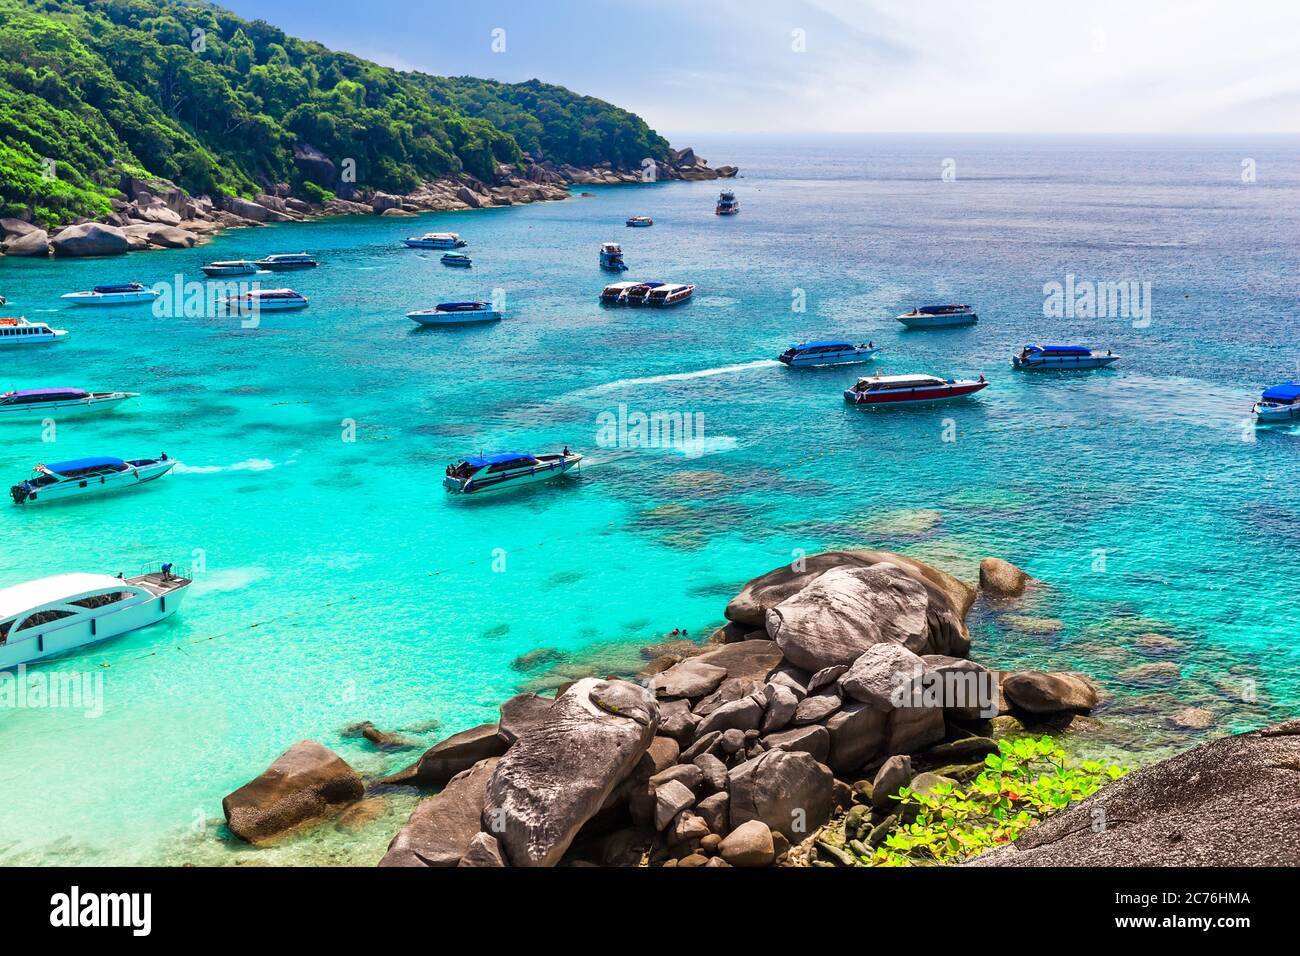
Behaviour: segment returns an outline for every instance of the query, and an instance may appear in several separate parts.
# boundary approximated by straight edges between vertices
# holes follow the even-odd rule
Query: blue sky
[[[1300,132],[1300,2],[1285,0],[851,0],[488,0],[417,2],[408,0],[228,0],[223,4],[244,17],[265,19],[288,31],[398,68],[517,81],[536,77],[631,108],[668,135],[695,132]],[[493,30],[504,30],[504,51],[493,52]]]

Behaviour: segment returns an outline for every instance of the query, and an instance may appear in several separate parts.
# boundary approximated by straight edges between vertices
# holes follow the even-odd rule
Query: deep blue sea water
[[[228,232],[204,248],[93,261],[0,261],[5,310],[72,330],[64,345],[0,355],[0,389],[53,385],[135,389],[144,397],[114,415],[60,423],[53,447],[37,427],[1,426],[0,485],[24,478],[33,463],[100,453],[132,458],[165,451],[184,464],[151,489],[71,505],[0,509],[0,586],[71,569],[115,572],[162,560],[202,566],[181,616],[37,670],[102,676],[105,713],[92,719],[73,709],[0,708],[0,862],[217,862],[231,857],[218,827],[221,799],[299,738],[318,738],[367,772],[395,769],[410,757],[380,753],[341,732],[365,718],[425,742],[493,717],[498,702],[541,673],[511,664],[538,647],[620,663],[679,627],[702,639],[740,583],[807,550],[846,545],[896,547],[973,580],[980,556],[1003,555],[1052,585],[1026,608],[975,613],[976,657],[991,663],[1081,668],[1152,714],[1191,704],[1213,710],[1217,734],[1294,712],[1300,693],[1293,629],[1300,598],[1285,582],[1300,558],[1299,429],[1255,429],[1248,412],[1263,385],[1300,376],[1295,337],[1300,236],[1300,139],[842,137],[696,142],[701,155],[741,166],[739,217],[714,217],[717,182],[588,189],[568,202],[404,219],[351,218]],[[252,331],[227,318],[61,308],[59,294],[110,281],[198,281],[203,261],[308,250],[323,267],[284,280],[312,298],[307,312],[266,316]],[[480,449],[554,450],[566,443],[590,456],[580,478],[489,501],[453,501],[439,487],[445,462]],[[962,406],[877,412],[844,406],[839,392],[869,368],[990,378],[992,386]],[[1151,283],[1151,320],[1044,318],[1044,285],[1067,279]],[[696,282],[695,300],[665,312],[601,308],[597,247],[621,240],[634,277]],[[705,439],[689,449],[600,447],[598,422],[625,403],[629,412],[701,414]],[[1067,377],[1013,373],[1010,353],[1035,341],[1079,341],[1123,353],[1115,370]],[[791,371],[770,361],[787,343],[824,335],[873,340],[886,350],[874,367]],[[490,328],[416,331],[405,311],[503,289],[508,318]],[[925,301],[969,301],[982,317],[975,328],[906,333],[892,316]],[[430,229],[454,229],[468,238],[474,269],[455,272],[397,240]],[[356,850],[317,834],[309,859],[372,862],[400,821],[401,806]],[[1120,673],[1150,660],[1175,660],[1182,680],[1152,687]],[[1184,643],[1171,658],[1146,655],[1138,637],[1154,632]],[[1153,736],[1150,747],[1190,746],[1194,735]],[[1252,680],[1260,702],[1243,703],[1233,688]],[[653,215],[653,229],[625,229],[630,214]],[[1257,180],[1242,182],[1242,159],[1254,159]]]

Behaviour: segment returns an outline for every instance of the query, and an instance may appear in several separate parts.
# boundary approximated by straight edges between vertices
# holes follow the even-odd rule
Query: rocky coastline
[[[191,196],[170,181],[123,176],[119,183],[120,198],[111,199],[112,213],[100,220],[72,222],[51,233],[26,219],[0,218],[0,254],[18,257],[105,257],[131,252],[196,247],[226,229],[257,227],[273,223],[298,222],[340,215],[373,215],[407,217],[429,212],[469,210],[569,199],[572,186],[641,183],[648,179],[698,181],[736,177],[736,166],[712,167],[689,148],[671,151],[669,162],[654,162],[652,171],[618,169],[608,162],[587,169],[526,156],[522,167],[499,165],[490,183],[465,173],[423,183],[406,195],[398,195],[361,188],[342,182],[334,162],[308,144],[296,146],[293,159],[311,181],[336,185],[328,199],[297,196],[287,183],[265,183],[265,191],[251,199],[235,196]]]
[[[583,675],[558,687],[554,697],[520,693],[501,704],[499,720],[448,736],[400,772],[368,779],[314,740],[295,743],[260,776],[226,796],[222,809],[235,843],[266,848],[332,820],[363,821],[383,817],[384,800],[396,794],[420,796],[407,821],[392,837],[380,866],[853,866],[909,818],[896,796],[903,786],[918,795],[973,779],[1003,740],[1059,731],[1096,710],[1106,695],[1092,678],[1075,672],[994,671],[973,660],[967,617],[977,602],[1012,605],[1040,584],[1004,560],[985,558],[978,588],[919,561],[886,551],[852,550],[817,554],[749,581],[725,608],[726,623],[701,645],[677,642],[632,679]],[[1283,813],[1253,835],[1244,824],[1239,845],[1212,851],[1214,824],[1199,813],[1212,806],[1216,819],[1227,813],[1232,793],[1275,785],[1280,760],[1299,767],[1300,728],[1286,726],[1208,743],[1125,778],[1032,829],[1020,841],[976,859],[991,866],[1071,863],[1080,840],[1090,846],[1078,859],[1091,864],[1295,861],[1296,851],[1263,841],[1293,828]],[[1108,832],[1081,837],[1079,824],[1096,805],[1118,807]],[[357,730],[378,746],[401,743],[367,722]],[[1185,839],[1161,829],[1171,816],[1186,821]],[[1195,787],[1179,787],[1188,770],[1212,773]],[[933,686],[949,689],[935,698],[915,691]],[[1232,780],[1237,757],[1250,778]]]

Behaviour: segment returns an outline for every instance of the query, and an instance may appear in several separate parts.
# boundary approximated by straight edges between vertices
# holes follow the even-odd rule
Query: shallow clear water
[[[0,586],[67,570],[134,571],[152,560],[202,566],[182,614],[166,623],[33,670],[102,675],[105,712],[92,720],[76,709],[0,708],[0,862],[220,860],[220,800],[298,738],[318,738],[370,773],[405,764],[340,733],[364,718],[424,741],[493,717],[497,702],[543,672],[511,665],[536,648],[595,654],[612,669],[679,627],[704,637],[740,583],[805,549],[866,544],[901,548],[972,579],[981,555],[1005,556],[1054,586],[1027,609],[976,613],[976,657],[997,664],[1046,663],[1093,672],[1123,699],[1137,635],[1154,631],[1184,641],[1182,683],[1156,689],[1156,704],[1205,703],[1222,733],[1291,711],[1300,694],[1290,623],[1300,609],[1296,590],[1272,584],[1300,559],[1300,510],[1293,487],[1300,433],[1251,427],[1248,409],[1262,386],[1298,375],[1294,339],[1300,218],[1300,142],[880,138],[699,143],[701,154],[741,165],[739,217],[714,217],[715,182],[595,189],[562,203],[406,219],[348,219],[229,232],[205,248],[98,261],[0,261],[5,310],[73,330],[66,344],[0,355],[0,388],[64,385],[140,390],[141,400],[113,415],[61,423],[52,448],[36,426],[1,426],[0,473],[7,487],[39,460],[169,453],[184,465],[153,487],[100,500],[0,511]],[[108,281],[198,279],[201,262],[307,249],[323,267],[284,280],[312,298],[307,312],[265,316],[254,331],[226,318],[158,318],[145,309],[62,309],[57,295]],[[769,361],[788,343],[819,335],[875,339],[886,371],[988,376],[993,386],[962,406],[880,412],[845,407],[839,394],[862,369],[790,370]],[[452,501],[439,487],[445,462],[478,449],[556,450],[565,443],[590,456],[580,478],[486,501]],[[1152,283],[1152,320],[1043,318],[1044,283],[1078,278]],[[623,241],[632,276],[697,282],[695,301],[665,312],[601,308],[598,243]],[[633,411],[702,414],[705,439],[687,449],[599,447],[599,414]],[[1008,356],[1027,342],[1079,340],[1124,354],[1117,369],[1070,377],[1014,374]],[[415,331],[404,311],[504,289],[508,319],[490,328]],[[904,333],[891,316],[928,300],[972,302],[982,318],[973,329]],[[451,270],[397,240],[430,229],[455,229],[469,239],[473,270]],[[1262,706],[1236,704],[1223,685],[1257,679]],[[627,230],[622,219],[642,212],[656,218],[653,229]],[[365,844],[377,855],[400,814]],[[1242,158],[1257,161],[1258,182],[1240,182]],[[956,182],[940,181],[941,160],[956,159]]]

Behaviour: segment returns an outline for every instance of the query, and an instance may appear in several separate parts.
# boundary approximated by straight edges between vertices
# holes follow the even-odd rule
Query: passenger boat
[[[843,393],[846,402],[857,405],[933,404],[967,396],[986,388],[988,384],[982,375],[978,380],[946,380],[933,375],[913,374],[911,375],[877,376],[861,379],[852,387]]]
[[[0,422],[86,414],[115,408],[125,401],[139,396],[136,392],[90,392],[75,388],[46,388],[16,391],[0,394]]]
[[[1259,422],[1264,423],[1286,422],[1300,420],[1300,381],[1290,381],[1267,388],[1262,394],[1260,400],[1256,402],[1252,409]]]
[[[626,296],[629,291],[644,284],[631,281],[623,281],[607,285],[602,291],[600,298],[603,304],[627,304]]]
[[[623,256],[623,251],[618,243],[609,242],[601,244],[600,251],[600,264],[601,268],[614,271],[622,271],[627,269]]]
[[[236,310],[242,314],[256,311],[285,311],[306,308],[309,303],[308,298],[290,288],[266,290],[251,290],[240,295],[223,299],[228,310]]]
[[[254,264],[260,268],[270,271],[291,271],[315,268],[320,264],[305,252],[294,254],[277,254],[266,257],[260,260],[256,260]]]
[[[201,270],[210,277],[236,276],[253,274],[259,271],[259,267],[256,262],[248,260],[231,260],[227,261],[217,261],[203,265]]]
[[[734,191],[726,190],[721,192],[715,208],[715,215],[736,215],[740,210]]]
[[[915,308],[910,312],[897,316],[897,320],[909,328],[922,329],[959,326],[978,322],[978,316],[970,306],[958,304],[926,306]]]
[[[92,305],[118,305],[135,304],[154,301],[162,293],[155,289],[148,288],[137,282],[123,284],[95,286],[92,290],[65,294],[60,297],[71,304],[83,306]]]
[[[66,330],[51,328],[47,323],[31,323],[25,317],[11,318],[0,318],[0,347],[29,345],[58,342],[69,334]]]
[[[626,220],[626,226],[631,227],[648,227],[654,224],[653,219],[648,216],[633,216]]]
[[[1086,347],[1067,345],[1035,345],[1025,347],[1020,353],[1012,357],[1012,363],[1015,368],[1021,370],[1077,370],[1101,368],[1111,365],[1120,357],[1109,351],[1102,353],[1093,351]]]
[[[536,455],[519,452],[504,452],[467,458],[447,467],[443,486],[450,492],[460,494],[478,494],[542,482],[558,477],[573,469],[582,459],[582,455],[571,452],[566,446],[561,453]]]
[[[644,299],[644,304],[651,306],[669,306],[678,304],[690,298],[697,287],[692,284],[660,283],[650,288]]]
[[[52,465],[35,465],[34,476],[11,487],[10,494],[16,505],[63,499],[124,489],[150,483],[164,476],[174,468],[176,462],[164,454],[158,458],[129,460],[107,457],[92,457],[56,463]]]
[[[446,249],[460,248],[466,246],[467,242],[460,238],[458,234],[448,232],[446,233],[430,233],[417,237],[408,237],[402,240],[407,247],[413,248]]]
[[[675,305],[690,298],[696,289],[696,285],[690,284],[655,282],[620,282],[606,286],[601,295],[601,302],[612,304],[663,306]]]
[[[418,324],[427,326],[440,325],[455,325],[497,321],[502,318],[502,313],[486,301],[441,303],[432,309],[415,311],[407,313],[407,317]]]
[[[447,252],[440,257],[441,264],[458,267],[468,267],[472,266],[472,259],[468,255],[461,253],[455,253]]]
[[[778,356],[778,361],[790,366],[823,366],[858,363],[867,361],[879,351],[872,342],[855,344],[839,340],[826,340],[807,342],[793,345]]]
[[[59,655],[157,623],[179,611],[192,580],[174,573],[170,564],[163,564],[161,570],[129,578],[92,573],[71,573],[51,576],[0,589],[0,670]]]

